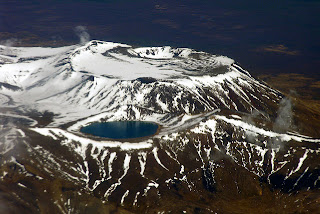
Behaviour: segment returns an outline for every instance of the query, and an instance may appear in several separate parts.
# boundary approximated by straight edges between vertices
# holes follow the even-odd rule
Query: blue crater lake
[[[99,122],[93,123],[80,129],[80,132],[93,135],[95,136],[108,138],[115,139],[121,139],[136,138],[149,136],[154,134],[157,132],[158,126],[157,124],[151,122],[133,121],[115,121],[111,122]]]

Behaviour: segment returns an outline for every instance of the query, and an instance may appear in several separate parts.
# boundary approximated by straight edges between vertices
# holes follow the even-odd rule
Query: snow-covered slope
[[[282,97],[278,93],[255,80],[245,71],[234,63],[234,61],[226,57],[213,55],[184,48],[173,48],[169,47],[155,48],[133,48],[127,45],[108,42],[92,41],[84,46],[72,46],[60,48],[10,48],[10,56],[4,55],[2,57],[13,57],[11,62],[3,60],[0,69],[0,82],[21,89],[15,91],[2,85],[3,92],[13,97],[16,102],[26,104],[35,105],[41,110],[49,110],[62,115],[61,120],[55,119],[55,125],[68,122],[77,119],[129,105],[135,108],[146,109],[155,113],[197,114],[223,108],[234,110],[238,110],[249,113],[255,109],[264,110],[270,100],[275,103]],[[143,114],[129,115],[136,119],[143,120]],[[9,52],[3,46],[1,54]]]
[[[319,188],[320,182],[318,165],[314,160],[320,159],[319,140],[291,132],[285,133],[276,133],[271,127],[276,118],[280,102],[284,97],[281,93],[254,79],[250,74],[231,59],[185,48],[157,47],[135,48],[125,44],[97,41],[92,41],[83,46],[76,45],[58,48],[24,48],[0,46],[0,104],[4,107],[14,106],[20,110],[14,115],[4,112],[0,116],[6,118],[28,119],[29,112],[53,112],[52,122],[45,125],[37,124],[31,118],[23,132],[20,128],[5,127],[3,132],[23,138],[23,143],[32,158],[36,159],[46,172],[51,172],[68,181],[76,183],[83,189],[93,193],[96,197],[118,203],[132,208],[148,204],[155,207],[164,197],[170,197],[178,192],[205,197],[217,191],[219,184],[218,178],[222,169],[228,170],[231,165],[237,169],[244,169],[248,176],[256,177],[275,187],[281,188],[286,191],[293,191],[303,188]],[[127,120],[154,121],[162,126],[155,136],[132,141],[127,140],[121,141],[92,138],[80,133],[79,129],[85,125],[100,120],[104,121]],[[3,165],[17,161],[8,154],[14,155],[15,140],[5,137],[1,145],[3,155],[8,155],[8,159]],[[239,183],[244,181],[232,177],[236,190],[246,192]],[[256,123],[247,118],[255,114]],[[56,143],[53,150],[52,143]]]

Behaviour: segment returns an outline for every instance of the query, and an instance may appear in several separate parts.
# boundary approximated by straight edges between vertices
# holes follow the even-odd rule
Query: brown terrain
[[[275,76],[269,75],[262,75],[258,77],[258,78],[266,83],[270,86],[280,91],[290,98],[293,102],[293,108],[295,124],[300,132],[311,136],[319,138],[320,136],[320,80],[309,77],[304,76],[300,74],[280,74]]]
[[[310,191],[302,190],[292,193],[288,193],[275,189],[247,171],[227,159],[221,159],[219,164],[223,166],[223,170],[217,170],[215,177],[219,181],[214,193],[205,192],[202,197],[184,192],[184,187],[177,185],[175,191],[177,195],[170,194],[159,204],[150,208],[146,206],[124,208],[111,202],[103,202],[92,193],[82,191],[81,186],[51,175],[46,172],[40,170],[36,167],[39,160],[35,158],[32,164],[27,160],[34,157],[23,157],[24,152],[21,152],[20,159],[25,167],[27,171],[45,179],[40,182],[33,178],[20,173],[16,165],[2,165],[6,168],[0,168],[0,175],[9,170],[9,174],[5,178],[0,180],[0,213],[57,213],[61,212],[58,205],[64,203],[68,198],[72,198],[73,213],[156,213],[160,210],[173,211],[170,213],[181,213],[181,210],[185,210],[189,213],[209,213],[206,208],[211,207],[219,213],[320,213],[320,189],[314,189]],[[280,74],[275,76],[271,75],[260,75],[258,78],[270,86],[280,91],[290,98],[293,104],[294,124],[300,133],[320,139],[320,81],[300,74]],[[29,38],[20,42],[24,44],[35,45],[48,45],[47,41],[39,42],[36,36],[28,35],[24,36],[23,31],[19,37]],[[52,115],[48,113],[42,117],[32,112],[31,117],[38,120],[40,124],[45,125],[51,120]],[[44,138],[24,130],[33,141],[42,142]],[[18,188],[15,184],[19,182],[33,189]],[[0,40],[11,37],[12,36],[1,33]],[[28,148],[19,147],[20,151]],[[53,42],[50,46],[56,46]],[[234,186],[235,182],[239,185]]]

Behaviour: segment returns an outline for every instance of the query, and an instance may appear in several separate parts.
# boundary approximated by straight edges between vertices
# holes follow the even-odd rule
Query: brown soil
[[[293,104],[294,120],[299,132],[311,136],[319,138],[320,136],[320,82],[316,79],[310,77],[306,77],[300,74],[280,74],[275,76],[269,75],[262,75],[258,77],[258,78],[266,83],[270,86],[280,91],[285,95],[291,98]]]

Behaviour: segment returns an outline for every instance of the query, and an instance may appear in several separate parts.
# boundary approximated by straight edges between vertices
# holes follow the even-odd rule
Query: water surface
[[[150,122],[134,121],[115,121],[111,122],[105,122],[101,123],[99,122],[90,124],[90,125],[81,128],[80,131],[83,133],[90,134],[95,136],[108,138],[115,139],[124,139],[144,137],[152,135],[156,133],[158,128],[158,125],[154,123]]]

